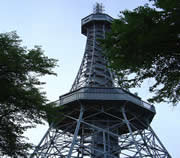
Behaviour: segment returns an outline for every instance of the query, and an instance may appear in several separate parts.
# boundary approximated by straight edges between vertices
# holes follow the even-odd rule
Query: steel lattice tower
[[[150,126],[150,124],[156,112],[154,106],[143,101],[138,97],[129,92],[115,86],[114,82],[113,75],[107,67],[108,63],[104,57],[97,39],[104,38],[106,32],[110,30],[110,26],[113,18],[102,12],[102,5],[97,4],[94,9],[94,13],[82,19],[82,34],[87,36],[87,41],[84,56],[79,70],[72,87],[69,93],[62,95],[57,103],[57,109],[59,113],[54,120],[49,121],[50,127],[31,156],[31,158],[79,158],[146,158],[172,158]]]

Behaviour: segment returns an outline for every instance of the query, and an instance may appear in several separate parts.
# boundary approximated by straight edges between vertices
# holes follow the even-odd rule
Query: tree
[[[1,156],[5,155],[16,158],[17,157],[26,157],[28,151],[31,147],[31,144],[27,143],[23,134],[26,130],[33,127],[37,124],[41,124],[43,123],[42,119],[46,119],[46,102],[48,101],[45,95],[45,92],[40,91],[41,85],[46,84],[39,80],[39,76],[50,75],[57,75],[52,70],[57,64],[57,60],[49,58],[43,54],[42,50],[39,46],[35,46],[32,50],[21,46],[22,42],[16,33],[17,32],[11,32],[9,33],[4,33],[0,34],[0,154]]]
[[[180,13],[180,2],[177,0],[151,0],[154,7],[149,7],[148,3],[143,6],[139,6],[132,11],[126,10],[121,12],[119,19],[114,20],[112,25],[112,29],[107,35],[105,40],[101,40],[102,46],[105,52],[105,55],[109,61],[111,67],[116,73],[118,77],[119,83],[123,88],[131,88],[141,86],[141,83],[146,79],[152,78],[155,80],[153,85],[149,87],[149,91],[154,93],[154,96],[147,101],[153,102],[167,102],[171,103],[175,105],[179,102],[180,98],[180,28],[180,23],[179,19]]]

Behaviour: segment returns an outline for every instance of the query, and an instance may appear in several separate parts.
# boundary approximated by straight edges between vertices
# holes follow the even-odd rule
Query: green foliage
[[[26,48],[21,46],[21,41],[16,32],[6,33],[0,34],[0,98],[0,155],[7,155],[13,157],[25,157],[32,144],[26,143],[23,134],[28,128],[32,128],[37,124],[43,124],[42,119],[46,119],[46,106],[47,99],[44,92],[40,91],[40,86],[44,84],[39,79],[40,76],[49,75],[57,75],[52,70],[56,65],[57,60],[51,59],[44,55],[42,50],[39,46],[35,46],[34,48],[29,50]]]
[[[47,121],[49,124],[50,126],[52,122],[54,125],[59,123],[60,121],[60,120],[64,119],[64,115],[63,117],[64,111],[64,106],[59,106],[59,101],[58,103],[59,99],[58,101],[52,102],[46,105]]]
[[[155,80],[155,83],[149,88],[150,92],[154,92],[155,96],[149,99],[150,102],[169,102],[175,105],[179,102],[180,98],[180,28],[180,23],[179,19],[180,11],[180,4],[178,0],[151,0],[154,1],[154,8],[149,7],[148,5],[140,6],[132,11],[126,10],[122,12],[118,19],[113,21],[112,27],[112,31],[108,33],[106,39],[102,41],[102,46],[105,51],[105,54],[108,59],[110,63],[110,67],[115,71],[119,79],[119,84],[124,88],[130,88],[140,86],[145,79],[152,78]]]

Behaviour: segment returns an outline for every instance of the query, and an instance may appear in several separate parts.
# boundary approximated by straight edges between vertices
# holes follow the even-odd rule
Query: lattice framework
[[[135,123],[133,123],[133,120],[137,120],[143,126],[147,126],[139,118],[141,117],[134,114],[134,113],[125,108],[125,106],[122,106],[118,109],[121,114],[118,116],[114,115],[109,111],[116,110],[117,112],[117,108],[106,106],[88,107],[81,105],[81,107],[78,111],[77,109],[68,114],[62,114],[64,118],[72,119],[71,123],[61,125],[61,122],[55,125],[52,124],[37,148],[34,153],[33,157],[42,158],[46,157],[50,158],[69,157],[67,158],[74,157],[78,158],[85,157],[90,157],[123,158],[138,157],[143,158],[147,157],[152,158],[152,157],[159,158],[169,158],[171,157],[154,132],[152,128],[148,124],[148,128],[142,129],[137,128]],[[93,139],[92,138],[97,136],[102,134],[103,138],[101,144],[93,144]],[[96,113],[90,114],[83,118],[83,114],[87,111],[93,110],[92,109],[97,111]],[[113,146],[110,137],[114,137],[118,138],[118,144]],[[101,116],[99,115],[103,115],[109,119],[103,120],[96,120],[97,116]],[[123,134],[119,131],[123,128],[127,128],[128,132]],[[110,125],[102,128],[100,124],[98,125],[99,122]],[[79,113],[79,118],[75,118],[72,113]],[[102,148],[98,148],[98,145],[104,146]]]

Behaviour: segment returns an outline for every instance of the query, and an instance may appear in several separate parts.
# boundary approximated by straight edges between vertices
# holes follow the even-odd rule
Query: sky
[[[79,68],[85,48],[86,37],[81,34],[81,19],[92,13],[93,6],[96,2],[103,3],[105,7],[105,12],[114,18],[118,18],[119,12],[126,9],[132,10],[133,9],[148,2],[147,0],[75,0],[0,0],[0,33],[16,31],[23,41],[23,45],[30,49],[35,45],[40,45],[44,51],[44,54],[51,58],[58,59],[59,66],[53,70],[59,75],[57,77],[53,76],[45,77],[41,79],[46,82],[43,90],[46,91],[48,99],[51,101],[57,100],[59,96],[68,92],[69,92]],[[172,107],[172,105],[165,103],[155,105],[157,113],[152,122],[151,125],[154,130],[170,154],[174,158],[180,158],[180,105],[176,107]],[[48,127],[47,125],[43,126],[40,126],[25,133],[25,135],[29,137],[29,141],[37,145],[45,133]],[[140,88],[132,90],[134,92],[138,92],[138,95],[145,101],[150,95],[148,91],[148,87],[152,82],[151,80],[147,80]]]

